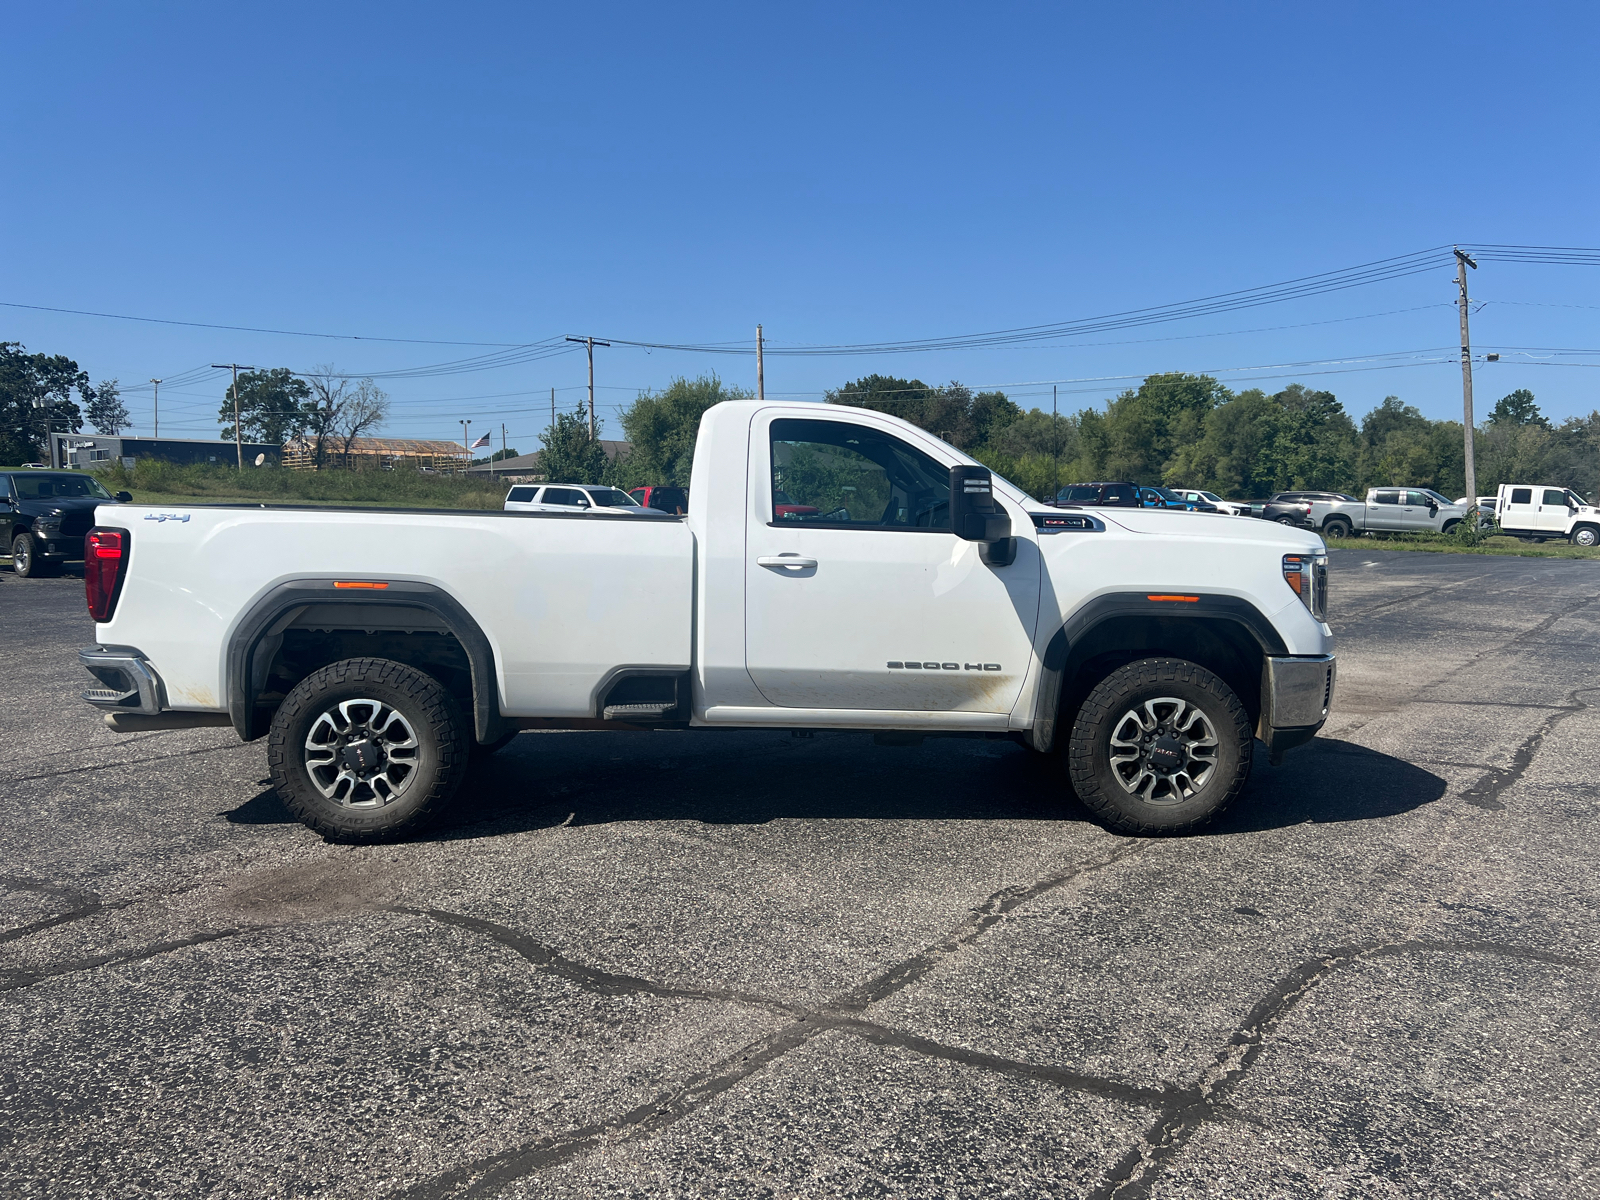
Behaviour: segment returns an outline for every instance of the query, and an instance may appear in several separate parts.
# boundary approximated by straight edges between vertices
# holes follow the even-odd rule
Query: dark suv
[[[1099,507],[1140,507],[1139,487],[1131,482],[1098,482],[1070,485],[1060,488],[1053,502],[1057,505],[1081,505]]]
[[[1262,519],[1287,524],[1310,526],[1310,505],[1314,502],[1353,502],[1355,498],[1344,494],[1327,491],[1298,491],[1275,494],[1268,500],[1261,513]]]
[[[99,504],[132,501],[131,493],[119,492],[114,496],[91,476],[78,472],[24,470],[0,474],[0,529],[12,556],[14,574],[27,579],[56,573],[63,562],[82,559],[85,535],[93,524],[95,509]]]

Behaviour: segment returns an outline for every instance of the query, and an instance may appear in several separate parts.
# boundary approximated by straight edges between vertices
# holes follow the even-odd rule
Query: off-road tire
[[[471,730],[457,703],[436,679],[402,663],[380,658],[358,658],[339,661],[315,672],[291,689],[273,717],[268,734],[268,765],[279,796],[294,815],[311,829],[336,842],[370,842],[396,839],[422,830],[448,805],[467,771]],[[417,744],[415,774],[397,797],[378,807],[356,807],[325,796],[313,781],[306,763],[306,739],[317,719],[345,700],[370,699],[394,708],[414,732]]]
[[[1585,547],[1593,547],[1600,543],[1600,529],[1588,525],[1575,528],[1570,536],[1571,545]]]
[[[42,557],[38,540],[31,532],[24,532],[17,535],[11,546],[13,573],[22,578],[40,578],[53,576],[58,573],[59,565],[48,561]]]
[[[1073,724],[1067,754],[1068,775],[1079,798],[1104,825],[1115,832],[1137,836],[1159,836],[1191,833],[1216,819],[1239,794],[1249,778],[1253,755],[1253,737],[1247,712],[1232,689],[1213,673],[1195,663],[1175,658],[1150,658],[1123,665],[1096,685],[1080,707]],[[1191,796],[1169,803],[1152,803],[1124,789],[1111,763],[1111,739],[1125,716],[1148,700],[1177,698],[1200,710],[1214,729],[1218,743],[1214,767]]]
[[[1322,531],[1326,537],[1347,538],[1353,535],[1353,524],[1345,518],[1334,517],[1329,519],[1324,523]]]

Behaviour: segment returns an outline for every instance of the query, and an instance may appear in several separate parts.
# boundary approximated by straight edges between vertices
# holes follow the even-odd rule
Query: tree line
[[[92,386],[87,373],[66,355],[29,354],[21,343],[0,341],[0,463],[19,463],[49,459],[49,433],[81,433],[86,415],[98,433],[113,435],[131,422],[120,396],[120,389],[115,378]]]
[[[891,413],[936,434],[1042,500],[1073,482],[1125,481],[1208,490],[1230,499],[1261,499],[1281,490],[1334,490],[1362,496],[1370,486],[1426,486],[1454,498],[1465,491],[1463,424],[1433,420],[1391,395],[1356,421],[1332,392],[1294,383],[1273,394],[1257,388],[1235,392],[1207,375],[1154,374],[1105,405],[1056,416],[1035,407],[1026,411],[1000,391],[975,392],[956,381],[942,386],[872,374],[825,393],[825,401]],[[643,484],[687,484],[700,417],[713,403],[753,396],[710,375],[642,393],[620,417],[631,451],[610,461],[590,437],[583,410],[561,415],[545,432],[544,472],[550,479],[631,487]],[[1533,394],[1520,388],[1501,398],[1475,432],[1476,479],[1483,495],[1508,482],[1536,482],[1568,487],[1591,499],[1600,493],[1600,410],[1555,425],[1541,414]]]

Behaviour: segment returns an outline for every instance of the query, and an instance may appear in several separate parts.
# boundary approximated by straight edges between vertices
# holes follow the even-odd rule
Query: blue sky
[[[1455,242],[1600,246],[1600,128],[1593,84],[1600,16],[1594,5],[560,6],[61,4],[10,6],[0,87],[8,177],[0,191],[0,301],[219,324],[400,339],[523,344],[574,333],[641,341],[751,344],[759,321],[775,348],[910,339],[1068,320],[1250,287]],[[1104,400],[1146,371],[1213,371],[1236,387],[1303,381],[1333,390],[1357,417],[1392,392],[1437,418],[1461,413],[1457,333],[1452,274],[1444,269],[1388,283],[1182,323],[1038,344],[913,354],[767,359],[767,394],[811,397],[869,371],[1003,388],[1025,405],[1049,405],[1052,380],[1067,411]],[[193,368],[222,361],[381,373],[467,358],[491,348],[280,336],[0,308],[0,339],[76,358],[95,378],[120,377],[139,432],[149,432],[150,376],[192,380],[162,388],[162,433],[212,437],[224,383]],[[583,395],[584,355],[577,351],[494,369],[379,379],[394,401],[393,435],[448,437],[508,425],[513,446],[535,448],[554,386],[564,408]],[[1600,350],[1600,270],[1497,262],[1473,274],[1475,345]],[[1599,358],[1510,349],[1476,374],[1479,415],[1513,387],[1529,387],[1556,418],[1600,408]],[[707,371],[753,388],[752,357],[617,347],[596,352],[602,417],[646,389]],[[1371,370],[1373,355],[1424,352],[1410,365]]]

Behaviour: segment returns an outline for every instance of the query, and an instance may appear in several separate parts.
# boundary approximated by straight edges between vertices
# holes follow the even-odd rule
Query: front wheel
[[[1584,526],[1574,530],[1570,536],[1571,545],[1591,548],[1600,543],[1600,531],[1592,526]]]
[[[268,737],[268,764],[281,799],[304,824],[333,841],[378,841],[421,830],[449,802],[466,772],[471,734],[459,706],[437,680],[409,666],[387,659],[362,658],[342,660],[313,673],[293,688],[273,716]]]
[[[1252,761],[1252,734],[1247,713],[1232,689],[1212,672],[1190,661],[1172,658],[1151,658],[1130,663],[1111,673],[1090,692],[1075,718],[1068,749],[1068,770],[1079,799],[1109,828],[1120,833],[1143,836],[1188,833],[1214,820],[1246,785]]]
[[[54,564],[47,562],[41,557],[38,540],[31,532],[25,532],[17,535],[11,546],[13,570],[16,575],[23,578],[38,578],[54,574]]]

